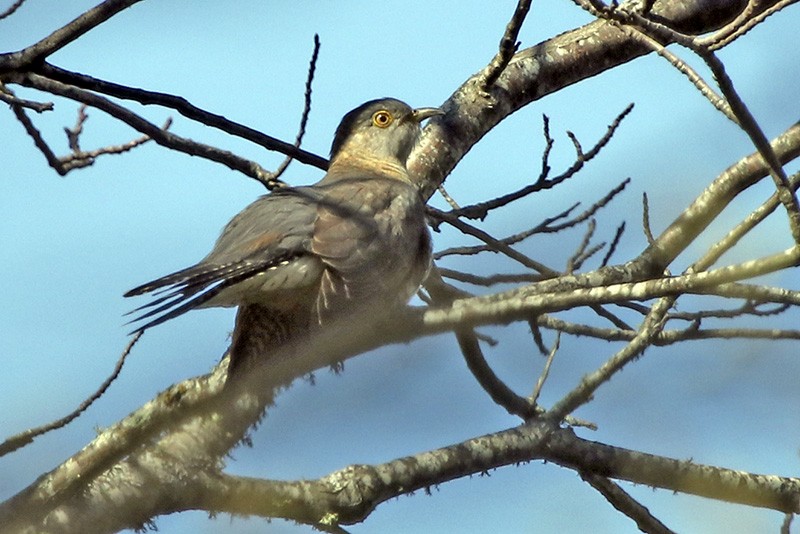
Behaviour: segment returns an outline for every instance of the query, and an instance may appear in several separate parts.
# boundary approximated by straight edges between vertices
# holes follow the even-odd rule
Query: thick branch
[[[283,482],[223,475],[203,477],[195,481],[202,486],[179,496],[179,506],[169,511],[194,509],[271,517],[282,517],[312,524],[351,524],[364,520],[378,504],[392,498],[457,478],[486,472],[495,468],[533,460],[546,460],[578,471],[704,497],[795,513],[800,511],[800,479],[748,473],[667,458],[611,446],[579,438],[571,430],[551,427],[540,421],[519,427],[482,436],[451,446],[397,459],[380,465],[354,465],[312,481]]]
[[[649,53],[651,49],[645,46],[608,21],[596,21],[578,29],[565,33],[517,53],[493,85],[492,95],[503,95],[489,99],[481,96],[482,73],[478,73],[463,84],[443,105],[448,115],[430,124],[409,165],[410,171],[420,182],[425,198],[430,197],[465,154],[489,131],[508,115],[549,94]],[[735,17],[746,3],[742,1],[685,0],[680,1],[656,2],[652,10],[655,15],[669,21],[674,28],[688,27],[698,33],[707,32],[720,27]]]

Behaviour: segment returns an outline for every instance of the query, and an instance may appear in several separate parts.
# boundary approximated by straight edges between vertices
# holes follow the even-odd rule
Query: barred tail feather
[[[224,289],[240,282],[256,274],[266,267],[262,264],[247,264],[218,266],[212,269],[198,270],[194,267],[177,272],[136,288],[126,293],[125,297],[139,295],[156,290],[155,294],[168,293],[132,311],[125,315],[146,311],[125,324],[135,323],[151,317],[158,316],[135,329],[131,334],[143,331],[200,306],[219,294]]]

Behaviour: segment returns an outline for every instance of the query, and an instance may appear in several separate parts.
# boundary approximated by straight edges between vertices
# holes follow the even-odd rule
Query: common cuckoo
[[[436,108],[413,109],[399,100],[386,98],[367,102],[346,114],[337,129],[332,143],[330,165],[324,178],[312,186],[281,188],[254,201],[227,224],[209,255],[195,265],[129,290],[125,297],[152,293],[155,300],[133,311],[142,313],[135,321],[147,320],[136,331],[144,330],[198,307],[258,305],[263,315],[280,329],[282,320],[312,327],[371,305],[383,310],[406,303],[419,287],[429,268],[431,256],[430,235],[426,224],[424,204],[406,169],[406,161],[420,133],[420,122],[443,112]],[[239,364],[232,360],[231,370]]]

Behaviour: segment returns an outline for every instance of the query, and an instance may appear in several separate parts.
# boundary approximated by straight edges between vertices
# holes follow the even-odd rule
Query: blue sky
[[[0,266],[0,352],[7,370],[0,379],[1,427],[8,435],[59,417],[83,400],[110,371],[127,340],[124,314],[134,306],[121,295],[131,287],[189,265],[204,256],[227,220],[263,191],[260,185],[223,167],[148,144],[126,155],[100,158],[93,167],[58,178],[9,112],[0,114],[4,169],[0,192],[2,262]],[[323,40],[305,149],[326,156],[334,128],[344,113],[371,97],[396,96],[415,106],[436,106],[491,58],[515,3],[394,1],[189,3],[142,1],[54,55],[54,64],[116,82],[184,96],[194,104],[291,142],[294,137],[303,103],[303,87],[315,32]],[[520,187],[538,175],[542,147],[541,114],[548,114],[557,144],[552,161],[556,170],[571,163],[571,144],[562,132],[572,130],[588,147],[630,101],[637,106],[607,150],[574,181],[490,216],[483,227],[499,236],[522,230],[580,200],[588,204],[628,176],[634,182],[598,221],[598,234],[608,240],[621,220],[628,222],[628,234],[615,260],[631,258],[646,245],[639,229],[642,192],[649,194],[653,231],[660,231],[720,171],[753,149],[744,135],[712,108],[682,76],[657,57],[647,57],[538,101],[503,122],[467,155],[447,181],[448,191],[463,205]],[[503,429],[518,423],[488,399],[468,373],[452,337],[445,335],[383,350],[348,362],[342,375],[319,370],[315,387],[301,381],[281,396],[254,439],[254,448],[235,450],[228,472],[274,478],[314,478],[353,463],[377,463]],[[792,475],[800,469],[796,342],[766,343],[739,341],[654,349],[608,384],[577,415],[600,424],[598,432],[579,431],[583,437],[648,452],[761,473]],[[615,511],[571,470],[534,462],[442,485],[429,496],[419,494],[382,504],[364,525],[349,527],[350,532],[637,532],[632,522]],[[85,445],[100,429],[120,419],[168,385],[210,369],[227,346],[233,310],[196,311],[149,331],[106,396],[75,423],[0,461],[0,499],[11,495]],[[800,67],[792,53],[800,11],[794,5],[721,54],[739,90],[770,138],[798,120]],[[680,532],[777,531],[781,515],[623,484],[669,526]],[[24,47],[75,17],[94,2],[29,2],[0,25],[0,51]],[[483,328],[502,343],[486,354],[501,376],[520,392],[530,392],[543,362],[531,349],[525,327]],[[549,405],[621,346],[565,337],[541,401]],[[310,529],[278,521],[209,519],[200,512],[158,518],[160,532],[306,532]],[[520,36],[524,48],[590,20],[570,2],[536,1]],[[176,116],[174,132],[237,152],[274,169],[282,158]],[[560,268],[582,236],[579,230],[525,244],[523,251],[552,266]],[[81,144],[86,150],[139,136],[92,109]],[[747,194],[673,270],[678,270],[772,191],[766,182]],[[57,99],[55,112],[33,118],[59,154],[67,150],[60,128],[74,124],[77,105]],[[784,221],[778,217],[729,261],[785,248]],[[443,266],[487,272],[519,272],[514,264],[492,257],[448,260]],[[312,183],[322,176],[319,170],[293,163],[284,178],[292,184]],[[447,230],[434,236],[436,249],[472,241]],[[135,108],[159,124],[170,114],[164,110]],[[786,273],[772,280],[786,285],[797,273]]]

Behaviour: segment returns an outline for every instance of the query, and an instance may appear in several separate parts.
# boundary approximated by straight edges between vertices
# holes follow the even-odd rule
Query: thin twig
[[[734,246],[748,233],[759,224],[779,206],[780,202],[776,192],[770,198],[757,208],[747,215],[748,216],[732,229],[721,239],[713,245],[698,262],[698,263],[708,267],[712,265],[726,252]],[[789,178],[791,187],[795,190],[800,186],[800,171]]]
[[[85,105],[79,111],[75,126],[71,129],[65,129],[72,153],[62,157],[57,156],[52,150],[21,107],[12,105],[12,110],[17,118],[34,141],[35,146],[42,152],[48,163],[60,176],[64,176],[72,170],[89,166],[93,164],[95,159],[101,155],[108,154],[121,154],[149,141],[151,136],[146,135],[123,144],[104,147],[91,151],[80,150],[79,143],[79,135],[88,116],[85,113]],[[171,124],[171,119],[167,119],[161,130],[167,130]]]
[[[545,382],[547,380],[552,363],[560,345],[560,337],[561,333],[557,332],[553,345],[549,352],[542,371],[539,376],[531,396],[531,404],[536,405]]]
[[[663,328],[665,316],[676,300],[676,297],[663,297],[656,302],[640,327],[635,337],[621,350],[616,353],[597,370],[583,378],[578,386],[566,395],[547,411],[547,417],[554,421],[559,421],[580,406],[590,400],[597,389],[630,362],[639,357]]]
[[[267,135],[259,131],[216,114],[211,113],[195,106],[182,97],[168,94],[129,87],[60,68],[48,63],[45,63],[38,67],[37,72],[50,79],[69,85],[114,97],[138,102],[144,105],[158,105],[172,109],[188,118],[230,134],[242,138],[267,149],[291,156],[299,162],[325,170],[329,162],[324,158],[295,147],[291,144]]]
[[[129,125],[135,129],[147,135],[160,145],[191,155],[202,157],[223,164],[248,176],[264,184],[269,188],[274,188],[278,186],[272,179],[272,174],[255,162],[238,156],[228,151],[223,150],[182,137],[163,130],[159,127],[127,109],[91,92],[38,75],[29,73],[20,77],[17,83],[42,90],[81,102],[101,110]]]
[[[791,525],[796,514],[788,513],[784,515],[784,519],[782,522],[780,530],[780,534],[791,534]]]
[[[558,275],[557,272],[521,253],[487,233],[467,223],[448,213],[442,212],[432,207],[428,207],[428,212],[434,217],[452,226],[465,234],[470,235],[482,241],[497,252],[501,253],[525,266],[545,275],[552,276]]]
[[[4,68],[8,71],[23,71],[32,64],[37,63],[79,38],[86,33],[114,16],[118,13],[141,0],[105,0],[96,6],[84,12],[79,16],[64,26],[52,32],[44,38],[21,51],[10,54],[4,58]]]
[[[550,353],[544,342],[542,334],[537,322],[537,317],[530,317],[527,321],[531,331],[531,335],[534,343],[541,355],[546,356]]]
[[[86,111],[87,107],[84,103],[79,108],[75,125],[71,128],[64,128],[67,138],[69,148],[75,153],[81,152],[80,147],[80,136],[83,131],[83,127],[88,118]]]
[[[640,29],[635,27],[623,24],[618,26],[630,36],[648,47],[670,63],[676,69],[683,74],[710,103],[730,120],[738,125],[738,120],[725,99],[718,94],[704,79],[697,71],[655,39]]]
[[[572,219],[563,223],[550,226],[541,233],[555,233],[565,229],[573,227],[582,222],[592,217],[601,209],[607,205],[630,184],[631,178],[626,178],[600,199],[594,203],[582,213],[577,215]]]
[[[593,237],[596,227],[596,219],[590,219],[589,223],[583,239],[578,249],[567,261],[567,268],[565,272],[572,273],[579,270],[585,262],[606,246],[604,242],[599,243],[590,247],[591,239]]]
[[[487,91],[495,82],[506,67],[517,50],[519,46],[517,39],[519,32],[531,6],[531,0],[519,0],[514,13],[511,19],[507,25],[499,46],[499,50],[487,67],[486,71],[482,84],[483,91]]]
[[[608,127],[605,133],[588,152],[584,153],[574,135],[569,132],[567,134],[576,146],[576,157],[574,163],[560,175],[550,179],[542,179],[543,174],[533,183],[518,190],[495,198],[488,201],[478,203],[450,212],[454,215],[466,217],[472,219],[485,219],[489,211],[496,209],[536,192],[553,188],[572,177],[582,169],[586,163],[594,159],[612,138],[622,121],[632,110],[634,105],[630,104],[616,117]],[[549,167],[543,158],[543,173],[545,169],[549,171]],[[549,150],[549,143],[545,150],[546,154]]]
[[[664,330],[652,339],[652,345],[657,346],[666,346],[681,342],[692,340],[721,339],[731,340],[750,339],[781,340],[795,341],[800,339],[800,330],[789,330],[746,328],[712,328],[704,329],[695,327],[695,322],[689,328]],[[605,328],[570,322],[545,314],[539,314],[536,318],[538,327],[580,337],[589,337],[606,341],[630,341],[636,336],[636,332],[631,329]]]
[[[551,137],[549,128],[550,118],[545,114],[542,115],[543,121],[543,135],[545,139],[545,147],[542,153],[541,161],[542,165],[539,177],[537,182],[544,182],[549,175],[551,168],[549,161],[550,155],[556,141]]]
[[[309,65],[307,77],[305,85],[304,102],[304,108],[301,116],[301,120],[297,136],[293,145],[295,148],[299,149],[306,131],[306,127],[311,108],[312,85],[316,69],[316,65],[321,44],[318,34],[314,34],[314,47]],[[273,180],[278,181],[280,177],[285,171],[294,158],[289,154],[281,163],[274,173]]]
[[[600,493],[613,507],[634,521],[641,532],[649,534],[676,534],[650,513],[647,508],[634,499],[617,484],[604,476],[583,471],[579,471],[581,478]]]
[[[18,98],[0,79],[0,101],[10,105],[14,105],[33,110],[38,113],[42,113],[46,111],[52,111],[54,107],[53,102],[39,102]]]
[[[443,277],[478,286],[489,287],[498,284],[536,283],[542,279],[542,275],[532,274],[505,274],[499,273],[483,276],[461,271],[439,267],[440,274]]]
[[[61,162],[67,165],[80,162],[85,163],[77,166],[83,166],[92,164],[95,159],[101,155],[120,154],[127,152],[152,140],[149,136],[144,135],[122,144],[116,145],[111,145],[90,151],[86,151],[80,150],[74,153],[60,158]],[[161,129],[167,131],[172,125],[172,119],[168,118]]]
[[[655,243],[655,239],[651,230],[650,222],[649,205],[648,197],[646,192],[642,192],[642,223],[643,231],[649,245],[651,246]]]
[[[736,19],[716,33],[706,38],[702,38],[698,40],[699,44],[707,46],[709,50],[715,51],[728,45],[748,32],[767,18],[788,6],[797,2],[799,0],[782,0],[764,10],[754,16],[747,9]],[[752,1],[748,3],[748,8],[755,7],[761,2]],[[748,15],[743,18],[741,15]]]
[[[451,196],[445,188],[443,184],[440,184],[437,188],[438,192],[441,194],[444,199],[453,210],[459,210],[461,209],[459,205]]]
[[[607,320],[616,327],[623,330],[628,331],[633,331],[632,327],[624,321],[600,305],[595,305],[591,307],[597,314],[599,316]]]
[[[601,267],[607,266],[611,258],[616,250],[618,246],[625,229],[625,222],[622,222],[617,228],[608,250],[601,263]]]
[[[727,319],[746,316],[759,317],[768,317],[782,314],[792,307],[788,304],[779,304],[767,309],[759,309],[760,306],[765,306],[766,304],[749,301],[736,308],[732,309],[723,309],[703,310],[695,312],[671,312],[668,316],[668,320],[696,321],[708,318],[723,318]]]
[[[703,46],[709,47],[714,44],[716,44],[737,32],[745,23],[753,18],[759,8],[760,0],[747,0],[747,3],[734,19],[726,24],[715,32],[702,40]]]
[[[501,239],[502,242],[511,245],[519,242],[538,233],[548,232],[550,225],[554,222],[568,217],[581,203],[578,202],[554,216],[545,218],[542,222],[531,228]],[[453,247],[439,251],[434,254],[434,259],[439,259],[446,256],[453,255],[472,255],[491,250],[490,248],[484,245],[479,246],[465,247]]]
[[[780,200],[787,212],[791,232],[795,243],[800,244],[800,203],[791,188],[783,167],[760,126],[736,90],[721,60],[707,47],[702,45],[696,38],[677,31],[663,23],[651,20],[639,13],[629,10],[603,9],[604,6],[598,8],[604,17],[635,27],[648,35],[677,43],[689,49],[699,56],[710,69],[739,126],[748,136],[766,163],[775,185]],[[594,6],[601,5],[598,0],[588,0]]]
[[[6,439],[0,446],[0,456],[10,453],[32,442],[35,438],[53,430],[64,427],[80,415],[94,403],[98,399],[103,395],[111,384],[118,376],[130,351],[141,336],[143,332],[138,332],[131,339],[123,351],[118,360],[113,371],[93,394],[86,399],[73,411],[60,419],[39,427],[27,430],[21,433]]]
[[[800,203],[791,187],[787,176],[769,141],[760,126],[734,88],[732,80],[728,76],[723,63],[711,52],[698,48],[701,57],[711,69],[717,82],[738,120],[740,125],[750,138],[752,142],[768,166],[780,200],[787,212],[791,232],[795,243],[800,244]]]
[[[22,125],[26,132],[32,139],[35,145],[44,156],[49,166],[53,168],[60,176],[65,176],[70,169],[66,169],[60,160],[50,148],[38,129],[34,125],[21,106],[11,104],[12,111],[17,119]]]
[[[511,414],[527,419],[536,414],[533,405],[526,399],[518,395],[501,380],[490,367],[484,356],[474,332],[470,329],[465,328],[454,331],[460,348],[469,369],[480,385],[489,395],[495,403],[502,407]]]
[[[534,405],[524,398],[518,395],[505,384],[494,372],[486,361],[473,329],[466,326],[454,329],[457,341],[468,367],[482,388],[487,392],[494,402],[506,409],[510,414],[519,416],[526,419],[534,415]],[[429,275],[425,285],[434,302],[441,305],[451,304],[454,300],[463,296],[463,292],[445,283],[439,274],[437,269],[433,269]]]
[[[582,213],[567,221],[556,225],[554,222],[563,219],[571,214],[581,203],[576,203],[565,210],[554,216],[545,219],[534,227],[499,240],[506,245],[512,245],[539,233],[556,233],[566,229],[571,228],[590,218],[597,212],[604,207],[617,195],[623,191],[630,182],[630,177],[626,179]],[[488,251],[495,251],[491,246],[485,245],[454,247],[439,251],[434,254],[434,260],[451,255],[472,255]],[[437,213],[447,213],[436,210],[430,213],[433,218],[438,217]]]
[[[9,7],[4,12],[0,13],[0,20],[4,19],[10,16],[23,5],[26,0],[18,0]]]

